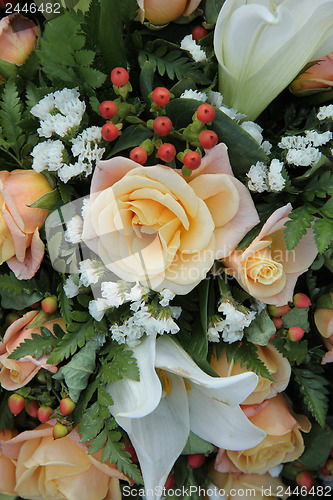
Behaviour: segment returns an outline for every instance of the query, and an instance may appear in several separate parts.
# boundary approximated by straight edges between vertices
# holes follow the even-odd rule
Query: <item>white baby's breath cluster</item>
[[[240,124],[241,128],[251,135],[261,147],[267,155],[269,155],[271,151],[272,146],[268,140],[264,141],[263,138],[262,131],[263,133],[263,128],[259,125],[256,123],[252,121],[245,121]]]
[[[191,55],[195,62],[202,62],[207,60],[207,57],[205,52],[196,42],[192,37],[192,35],[186,35],[182,40],[180,46],[181,49],[189,52]]]
[[[317,114],[317,118],[320,120],[324,120],[328,119],[333,120],[333,104],[331,104],[329,105],[320,107]]]
[[[220,342],[220,333],[222,333],[222,339],[228,343],[232,343],[241,340],[244,334],[244,328],[249,326],[257,314],[256,311],[250,311],[244,312],[237,309],[229,300],[225,300],[218,306],[218,310],[225,317],[215,321],[209,326],[207,334],[209,342]]]
[[[318,148],[319,146],[323,146],[332,139],[332,132],[328,131],[321,133],[314,130],[307,130],[304,135],[290,136],[282,137],[278,145],[282,149],[287,149],[286,161],[290,164],[297,166],[313,166],[321,159],[321,153]]]
[[[286,181],[282,173],[283,167],[283,163],[277,159],[273,159],[270,164],[269,168],[262,162],[258,162],[254,165],[252,165],[249,171],[246,175],[249,178],[248,185],[249,190],[256,192],[261,193],[265,191],[272,191],[276,192],[281,191],[284,189]]]
[[[40,127],[37,131],[40,137],[45,137],[49,140],[38,143],[31,152],[33,159],[32,167],[37,173],[46,170],[56,172],[59,178],[65,183],[74,177],[82,174],[86,176],[91,174],[94,166],[103,156],[105,149],[100,147],[102,139],[100,127],[93,126],[83,130],[80,134],[76,135],[82,120],[86,104],[79,99],[80,95],[76,89],[66,89],[49,94],[31,108],[31,113],[40,119]],[[72,144],[70,152],[66,149],[65,144],[58,138],[64,138]],[[69,160],[71,155],[74,160],[71,164]],[[54,135],[59,137],[56,139],[50,139]]]
[[[187,99],[194,99],[199,101],[206,102],[211,105],[216,107],[225,114],[226,114],[232,119],[237,122],[246,118],[246,115],[240,113],[236,110],[223,105],[223,96],[218,92],[214,91],[210,91],[206,93],[195,90],[185,90],[180,97]]]

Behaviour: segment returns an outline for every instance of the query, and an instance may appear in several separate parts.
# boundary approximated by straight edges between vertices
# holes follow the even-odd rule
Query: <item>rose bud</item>
[[[293,299],[293,303],[296,308],[306,308],[310,306],[311,305],[311,301],[309,297],[305,294],[301,293],[298,293],[294,295]]]
[[[300,92],[303,94],[308,93],[315,90],[319,91],[322,89],[328,88],[333,86],[333,52],[318,60],[309,62],[301,73],[290,85],[290,89],[294,94]]]

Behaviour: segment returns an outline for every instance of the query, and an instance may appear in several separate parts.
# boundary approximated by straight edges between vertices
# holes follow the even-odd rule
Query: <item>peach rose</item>
[[[311,425],[307,417],[300,415],[294,415],[291,413],[286,400],[282,394],[279,394],[273,398],[265,401],[260,405],[247,406],[242,408],[245,414],[254,425],[265,431],[267,435],[261,443],[255,447],[240,452],[220,449],[216,458],[215,467],[219,472],[243,472],[249,474],[255,473],[263,474],[279,464],[292,461],[300,457],[304,450],[303,438],[300,429],[304,432],[309,432]]]
[[[333,361],[333,291],[320,299],[323,304],[323,298],[327,303],[327,307],[317,308],[314,314],[314,320],[317,328],[319,332],[324,338],[324,343],[328,351],[325,355],[322,360],[322,365]]]
[[[172,21],[181,16],[189,16],[197,8],[201,1],[202,0],[168,0],[167,2],[164,0],[137,0],[139,8],[138,12],[139,18],[142,23],[145,19],[149,20],[152,24],[159,25],[163,25]]]
[[[215,487],[220,491],[225,493],[223,497],[226,500],[244,500],[244,494],[246,490],[251,491],[250,497],[258,500],[263,499],[269,499],[274,500],[276,497],[286,499],[289,495],[284,492],[288,489],[279,478],[273,477],[268,473],[263,475],[255,474],[221,473],[210,467],[209,470],[209,475],[212,479],[214,483],[207,488],[208,493],[213,492]],[[204,497],[207,500],[211,498],[215,499],[215,496],[209,494]]]
[[[258,357],[263,361],[275,380],[274,382],[259,375],[258,385],[251,395],[243,401],[242,405],[249,405],[262,403],[266,399],[271,399],[278,393],[283,391],[288,385],[291,373],[291,369],[290,364],[287,359],[283,357],[273,345],[269,344],[265,346],[257,346]],[[213,356],[210,363],[212,367],[220,377],[226,377],[240,374],[248,371],[246,366],[241,367],[241,362],[235,364],[232,360],[229,364],[226,355],[224,351],[219,359]]]
[[[15,493],[28,499],[59,500],[67,499],[74,500],[102,500],[106,497],[115,500],[122,500],[119,484],[119,479],[128,480],[125,476],[117,470],[116,466],[101,462],[101,452],[96,454],[88,455],[88,446],[79,442],[80,437],[74,429],[69,435],[63,438],[54,440],[52,435],[53,425],[47,423],[39,426],[33,430],[22,432],[16,437],[8,441],[0,441],[0,447],[5,456],[16,462],[16,478]]]
[[[258,235],[245,250],[235,251],[227,258],[223,260],[229,274],[233,274],[241,286],[253,297],[267,304],[273,304],[279,306],[283,305],[292,300],[294,287],[299,276],[306,271],[316,257],[318,251],[314,239],[312,229],[308,230],[294,250],[289,252],[286,247],[283,234],[288,217],[293,207],[289,204],[275,211],[269,218]]]
[[[43,195],[51,191],[51,186],[43,175],[32,170],[15,170],[11,172],[5,171],[0,171],[0,264],[6,261],[18,279],[28,279],[32,278],[40,266],[44,253],[44,245],[39,236],[39,230],[42,226],[48,214],[48,210],[33,208],[28,207]]]
[[[107,268],[123,280],[130,282],[138,281],[156,290],[167,288],[178,294],[186,294],[205,278],[215,259],[228,256],[247,232],[258,222],[258,216],[249,192],[242,183],[233,176],[225,144],[220,144],[206,153],[199,169],[185,181],[179,171],[160,165],[144,167],[127,158],[119,157],[98,163],[92,179],[90,202],[85,214],[82,238],[88,246],[98,254]]]
[[[18,65],[22,65],[36,45],[36,38],[38,35],[38,28],[33,21],[19,14],[14,14],[9,16],[2,18],[0,22],[0,59]]]
[[[45,355],[38,359],[31,356],[27,356],[18,360],[10,359],[8,357],[15,349],[21,343],[28,339],[32,339],[31,334],[40,334],[40,327],[28,329],[29,326],[34,320],[38,314],[38,311],[30,311],[22,317],[12,323],[6,331],[3,340],[0,344],[0,383],[3,388],[10,391],[14,391],[26,385],[38,372],[42,368],[46,369],[56,374],[57,370],[56,365],[47,364],[48,357]],[[59,319],[45,322],[43,326],[53,331],[53,324],[59,324],[61,328],[65,329],[66,325],[63,319]]]
[[[14,490],[15,486],[15,473],[16,465],[14,461],[6,456],[2,454],[1,446],[1,442],[10,440],[12,438],[17,435],[17,431],[11,431],[7,429],[0,430],[0,493],[8,495],[16,495]]]
[[[309,90],[322,89],[333,86],[333,51],[331,53],[320,59],[316,61],[312,61],[307,64],[311,66],[301,73],[290,85],[290,89],[294,92],[300,92]]]

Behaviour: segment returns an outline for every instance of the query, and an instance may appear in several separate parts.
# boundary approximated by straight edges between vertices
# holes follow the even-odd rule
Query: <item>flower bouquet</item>
[[[201,498],[206,499],[330,497],[333,477],[333,420],[330,402],[333,349],[333,103],[333,0],[95,0],[37,1],[1,1],[0,42],[0,302],[0,498],[92,500]]]

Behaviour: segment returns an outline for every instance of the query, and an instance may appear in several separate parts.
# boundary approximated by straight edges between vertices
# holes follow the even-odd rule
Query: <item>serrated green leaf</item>
[[[94,68],[88,67],[79,67],[79,74],[84,80],[84,85],[93,88],[91,89],[96,89],[102,86],[105,81],[107,77],[107,75],[98,70]]]
[[[134,380],[139,380],[140,376],[136,360],[133,356],[133,352],[124,345],[120,345],[113,341],[105,345],[101,354],[107,354],[105,359],[101,359],[102,366],[101,373],[101,379],[104,384],[118,380],[119,380],[125,376]]]
[[[325,252],[333,240],[333,219],[326,218],[318,219],[314,222],[313,227],[315,238],[315,240],[319,253]]]
[[[333,218],[333,197],[330,197],[326,202],[322,208],[321,207],[320,212],[324,217]]]
[[[51,331],[45,327],[41,327],[40,334],[32,333],[31,338],[32,339],[28,338],[17,347],[8,357],[17,360],[26,356],[32,356],[38,359],[44,354],[48,355],[57,344],[59,341],[59,339],[55,337]]]
[[[266,309],[265,309],[259,313],[257,313],[254,319],[249,326],[245,328],[244,333],[248,341],[254,344],[258,345],[263,346],[267,345],[272,335],[276,332],[276,328]]]
[[[267,368],[263,361],[259,358],[255,344],[250,343],[244,339],[240,342],[236,342],[229,344],[225,344],[226,356],[229,363],[233,358],[235,364],[240,361],[241,367],[246,366],[249,371],[252,371],[258,375],[268,379],[274,382],[274,379]]]
[[[57,379],[64,379],[65,382],[69,390],[69,396],[74,402],[78,401],[80,394],[88,385],[89,378],[95,369],[95,360],[97,351],[100,349],[98,342],[91,340],[76,354],[73,357],[70,362],[60,368],[58,372],[53,377]]]
[[[313,214],[314,210],[310,205],[304,205],[293,210],[289,215],[289,220],[285,224],[284,236],[287,248],[289,252],[293,250],[298,244],[301,239],[306,233],[309,228],[310,228],[314,218]]]
[[[12,272],[8,275],[0,275],[0,288],[1,304],[4,309],[10,309],[21,310],[39,301],[43,296],[42,292],[40,291],[41,287],[36,281],[35,279],[27,280],[18,280]]]
[[[298,342],[294,342],[287,338],[279,337],[275,337],[272,341],[273,344],[283,356],[287,358],[292,365],[296,363],[298,365],[302,364],[309,358],[308,349],[308,341],[304,340]]]
[[[60,283],[57,290],[58,292],[58,303],[61,314],[67,325],[71,322],[71,314],[73,306],[73,299],[67,297],[64,291],[62,282]]]
[[[328,382],[325,378],[307,369],[294,369],[295,379],[299,386],[300,391],[308,408],[321,427],[324,427],[326,416],[328,410],[329,400],[328,396],[329,392],[327,388]]]
[[[95,334],[93,326],[92,321],[88,321],[87,323],[70,323],[68,326],[68,332],[58,343],[56,347],[49,357],[48,361],[50,364],[54,364],[58,363],[67,358],[75,353],[78,348],[82,348],[85,344],[87,340],[92,340]]]
[[[18,156],[19,150],[18,143],[22,133],[21,125],[22,113],[22,105],[20,101],[15,82],[13,79],[9,79],[5,85],[0,104],[0,124],[3,130],[3,133],[8,142],[12,145],[14,151]]]
[[[317,470],[324,467],[333,445],[333,430],[327,425],[322,429],[318,424],[314,424],[311,429],[310,433],[306,434],[303,436],[305,447],[305,451],[298,460],[306,467],[307,470]]]
[[[304,189],[303,194],[307,200],[312,201],[316,197],[324,198],[328,195],[333,196],[333,173],[329,171],[325,171],[323,174],[314,176]]]
[[[113,400],[111,396],[106,390],[104,386],[100,385],[98,388],[98,395],[97,400],[99,404],[105,406],[109,406],[113,405]]]
[[[79,425],[79,432],[81,435],[81,442],[85,442],[89,441],[97,436],[99,432],[103,429],[104,425],[104,420],[100,412],[100,406],[96,401],[87,409],[83,415]]]

